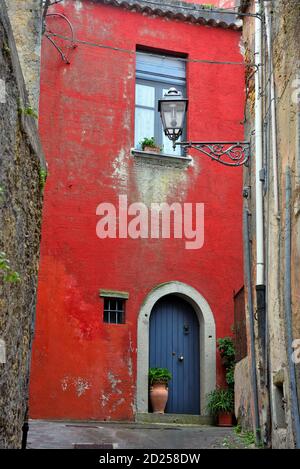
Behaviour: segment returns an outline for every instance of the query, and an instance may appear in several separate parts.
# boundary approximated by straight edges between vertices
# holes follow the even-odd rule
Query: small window
[[[125,322],[125,300],[123,299],[111,298],[104,298],[104,321],[105,323],[116,324],[124,324]]]

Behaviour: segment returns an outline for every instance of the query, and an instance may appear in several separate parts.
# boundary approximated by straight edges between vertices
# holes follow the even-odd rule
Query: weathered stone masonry
[[[279,210],[276,214],[275,199],[275,187],[273,175],[271,132],[272,127],[268,110],[270,106],[270,95],[268,82],[270,61],[270,57],[264,56],[264,84],[262,97],[264,105],[264,156],[265,176],[264,211],[265,227],[266,277],[265,281],[267,294],[266,304],[267,326],[266,353],[262,350],[258,328],[256,328],[256,353],[258,373],[259,404],[260,422],[264,443],[275,448],[293,448],[295,444],[295,429],[293,419],[289,365],[289,351],[286,331],[287,314],[285,308],[288,293],[286,287],[286,268],[287,262],[285,250],[286,235],[286,174],[290,171],[292,196],[291,211],[291,243],[292,247],[291,264],[291,307],[293,338],[298,340],[300,336],[299,321],[299,264],[300,234],[299,221],[299,121],[299,69],[300,3],[296,0],[275,0],[270,3],[271,11],[272,58],[274,66],[276,117]],[[251,420],[250,404],[254,402],[245,385],[249,375],[246,358],[236,365],[236,410],[243,426],[248,427]],[[244,173],[244,185],[250,187],[249,199],[245,204],[251,212],[251,227],[253,284],[255,284],[255,178],[255,160]],[[254,58],[254,19],[245,17],[244,21],[243,34],[245,49],[245,59],[252,63]],[[254,119],[254,78],[248,80],[248,103],[246,116],[245,139],[253,139]],[[242,4],[242,12],[253,12],[254,0],[250,2],[244,0]],[[298,376],[298,401],[299,399],[299,363],[295,368]],[[266,50],[265,26],[263,44]],[[257,293],[253,290],[254,300]]]
[[[19,274],[20,281],[5,281],[4,271],[0,269],[0,339],[5,343],[6,360],[2,351],[0,365],[0,448],[19,448],[21,444],[22,428],[27,406],[28,377],[33,326],[35,313],[35,305],[43,192],[46,169],[38,134],[35,119],[30,113],[29,102],[12,30],[8,17],[5,4],[1,1],[0,8],[0,76],[2,87],[0,108],[1,112],[0,129],[0,250],[10,262],[11,272]]]
[[[41,18],[42,0],[5,0],[7,5],[7,9],[12,28],[20,62],[29,97],[30,102],[33,108],[38,112],[39,104],[40,82],[40,66],[41,44],[41,35],[42,23]]]

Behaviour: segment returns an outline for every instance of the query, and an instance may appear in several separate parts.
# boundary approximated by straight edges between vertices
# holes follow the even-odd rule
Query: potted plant
[[[172,376],[168,369],[164,368],[150,368],[149,373],[150,397],[152,408],[154,413],[159,413],[163,414],[165,409],[168,398],[168,383],[172,378]]]
[[[141,146],[143,151],[150,152],[159,153],[161,152],[161,148],[156,144],[154,137],[150,137],[152,138],[144,138],[140,143]]]
[[[229,388],[224,389],[218,388],[208,394],[207,399],[207,409],[210,415],[217,417],[217,426],[232,426],[233,424],[234,398],[234,394],[233,390]]]

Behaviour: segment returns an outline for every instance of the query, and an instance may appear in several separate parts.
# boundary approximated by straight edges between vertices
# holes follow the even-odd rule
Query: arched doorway
[[[137,376],[136,409],[137,413],[148,413],[148,384],[149,358],[150,320],[153,309],[158,300],[168,295],[175,295],[183,299],[192,306],[197,316],[199,324],[199,339],[200,383],[200,415],[206,415],[206,395],[216,387],[216,337],[214,316],[208,303],[204,297],[194,288],[184,283],[177,281],[171,281],[157,286],[149,293],[142,304],[138,318],[137,343]]]
[[[167,295],[157,301],[152,310],[150,318],[150,333],[149,342],[150,354],[149,367],[158,367],[167,368],[172,374],[172,379],[169,384],[169,397],[166,409],[166,413],[189,414],[200,415],[200,368],[199,345],[199,323],[198,318],[191,304],[184,299],[176,295]]]

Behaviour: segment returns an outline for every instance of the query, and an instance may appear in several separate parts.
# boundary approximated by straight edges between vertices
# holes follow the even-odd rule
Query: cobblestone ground
[[[34,420],[30,422],[27,447],[34,449],[47,449],[74,448],[74,445],[99,445],[105,448],[134,449],[205,449],[244,448],[245,446],[231,428],[223,428],[210,426],[163,424],[108,423],[98,422],[55,422]]]

